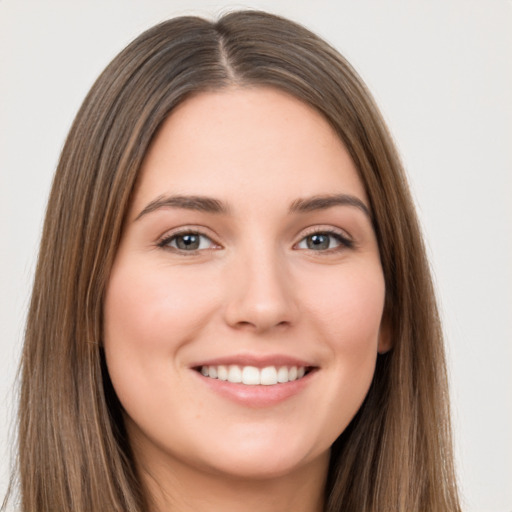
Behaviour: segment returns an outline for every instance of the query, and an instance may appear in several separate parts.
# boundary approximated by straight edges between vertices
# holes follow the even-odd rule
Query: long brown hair
[[[177,105],[196,92],[221,89],[232,85],[277,87],[316,108],[334,128],[354,160],[370,201],[386,285],[385,317],[392,335],[393,349],[379,356],[373,383],[360,411],[334,444],[326,490],[325,511],[396,512],[459,511],[452,459],[446,374],[442,337],[430,274],[420,231],[403,170],[385,123],[361,79],[343,57],[311,32],[288,20],[262,12],[244,11],[228,14],[215,23],[195,17],[180,17],[163,23],[142,34],[114,59],[94,84],[77,115],[62,152],[48,204],[22,356],[18,472],[22,512],[93,511],[143,512],[147,505],[143,488],[137,476],[118,402],[106,371],[101,347],[103,298],[134,184],[145,153],[160,125]]]

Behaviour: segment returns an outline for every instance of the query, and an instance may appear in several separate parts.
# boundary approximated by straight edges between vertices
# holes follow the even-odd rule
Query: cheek
[[[348,356],[371,350],[376,352],[384,305],[385,291],[384,280],[379,266],[375,265],[352,269],[346,269],[337,276],[329,276],[322,282],[317,279],[317,291],[309,300],[308,307],[311,312],[311,316],[315,319],[318,329],[322,330],[324,338],[329,342],[332,350],[346,352]]]
[[[340,275],[328,280],[324,283],[325,293],[318,295],[311,305],[315,309],[310,316],[315,319],[317,329],[327,348],[332,367],[333,388],[335,396],[343,396],[346,401],[350,395],[355,403],[362,401],[372,380],[376,361],[385,296],[385,286],[380,264],[362,265],[340,269]]]
[[[179,377],[180,358],[183,347],[203,329],[214,309],[215,299],[210,293],[197,293],[204,282],[203,276],[191,273],[187,279],[181,279],[175,270],[157,262],[151,266],[137,258],[123,260],[122,253],[112,270],[105,298],[104,313],[104,348],[109,375],[117,395],[128,415],[141,422],[155,415],[154,401],[148,400],[148,396],[160,397],[161,403],[166,403],[170,394],[170,386],[175,392],[172,396],[182,396],[183,390],[176,391],[181,385]]]
[[[158,265],[150,267],[136,262],[130,265],[121,264],[113,269],[110,280],[105,301],[105,342],[112,345],[122,344],[125,350],[141,351],[148,355],[155,350],[175,350],[182,339],[193,335],[201,326],[215,302],[215,298],[209,293],[197,293],[201,284],[201,277],[192,275],[186,279],[176,279],[175,273]]]
[[[385,285],[379,261],[364,265],[358,260],[352,264],[342,265],[334,271],[331,267],[324,273],[316,271],[301,282],[315,283],[314,287],[301,287],[301,294],[305,310],[302,318],[310,323],[303,326],[317,341],[322,351],[325,364],[324,371],[319,372],[323,393],[315,398],[316,423],[321,431],[318,437],[323,448],[333,443],[348,425],[358,411],[366,396],[374,375],[385,295]]]
[[[370,387],[375,369],[385,295],[384,280],[379,266],[359,269],[343,276],[338,286],[330,284],[328,299],[317,302],[317,317],[330,353],[331,368],[330,372],[332,391],[328,396],[329,400],[326,404],[326,425],[330,425],[334,439],[344,430],[359,409]]]

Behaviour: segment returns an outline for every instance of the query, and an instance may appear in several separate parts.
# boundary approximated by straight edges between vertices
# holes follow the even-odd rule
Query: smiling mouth
[[[301,379],[314,370],[314,367],[306,366],[268,366],[261,368],[253,366],[227,365],[203,365],[194,369],[205,377],[238,384],[242,384],[250,386],[255,386],[259,385],[268,386],[283,384]]]

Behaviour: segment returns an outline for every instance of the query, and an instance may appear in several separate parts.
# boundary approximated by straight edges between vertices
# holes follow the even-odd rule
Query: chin
[[[218,439],[202,451],[200,457],[210,472],[225,475],[231,478],[241,479],[264,480],[291,475],[300,470],[319,460],[328,461],[330,450],[330,445],[322,446],[312,440],[308,441],[306,433],[270,433],[256,432],[248,439],[231,435],[225,444]]]

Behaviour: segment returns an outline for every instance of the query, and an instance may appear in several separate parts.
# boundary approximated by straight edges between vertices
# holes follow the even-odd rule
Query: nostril
[[[255,331],[256,332],[262,332],[271,329],[284,328],[290,325],[290,322],[286,321],[280,321],[276,323],[269,320],[265,321],[265,319],[260,319],[253,322],[249,321],[240,321],[236,322],[233,326],[235,329]]]

